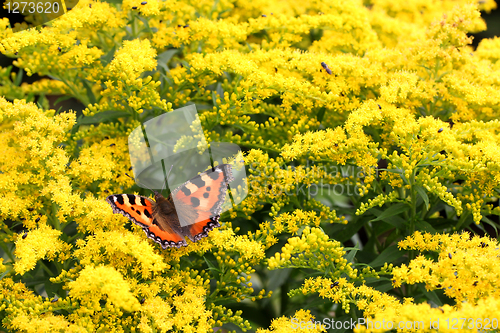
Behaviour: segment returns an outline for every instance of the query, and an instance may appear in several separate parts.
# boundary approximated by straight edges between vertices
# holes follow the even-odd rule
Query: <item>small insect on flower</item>
[[[325,62],[321,62],[321,66],[325,69],[328,74],[331,75],[332,73],[331,69],[329,67]]]
[[[479,281],[475,281],[473,284],[473,286],[477,286],[478,282]]]
[[[58,300],[57,294],[51,301],[53,303],[57,302]]]
[[[36,217],[38,218],[34,221],[36,222],[39,222],[40,221],[40,217]]]
[[[189,28],[189,25],[187,24],[182,27],[184,28]]]
[[[450,259],[452,259],[452,257],[451,253],[448,253],[449,260]]]
[[[267,17],[267,15],[263,14],[262,13],[262,17]]]
[[[382,109],[381,105],[379,104],[378,103],[378,108],[381,109]]]
[[[28,208],[27,210],[31,212],[35,209],[32,208]]]
[[[89,4],[89,8],[92,8],[92,4]]]
[[[58,51],[61,52],[62,51],[61,47],[58,47]]]
[[[145,298],[143,298],[140,300],[140,304],[144,304],[145,300]]]
[[[132,9],[134,9],[134,10],[138,8],[135,6],[133,6]]]
[[[440,133],[445,129],[442,128],[441,127],[438,131],[438,133]]]
[[[23,234],[22,239],[26,239],[26,238],[28,234],[27,232]]]
[[[114,147],[116,145],[114,143],[109,146],[110,147]]]
[[[133,168],[132,165],[129,169],[130,172]]]
[[[480,244],[481,249],[482,248],[484,248],[488,246],[486,243],[482,242]]]
[[[142,3],[141,1],[141,5],[146,5],[147,3],[147,1],[143,1]]]
[[[340,282],[336,281],[334,283],[330,285],[330,288],[333,288],[339,285],[339,283]]]

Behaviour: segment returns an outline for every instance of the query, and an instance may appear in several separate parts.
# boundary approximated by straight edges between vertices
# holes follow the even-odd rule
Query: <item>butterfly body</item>
[[[227,191],[227,184],[233,180],[231,165],[224,164],[208,170],[194,177],[177,188],[166,198],[160,193],[154,190],[154,200],[141,196],[129,194],[118,194],[108,196],[106,200],[111,206],[114,214],[122,214],[141,227],[149,238],[160,244],[162,248],[187,246],[186,237],[195,242],[208,235],[211,230],[220,226],[218,222]]]

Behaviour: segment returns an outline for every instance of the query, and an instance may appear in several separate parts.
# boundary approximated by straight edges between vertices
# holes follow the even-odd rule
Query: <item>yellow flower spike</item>
[[[456,299],[458,303],[465,301],[471,304],[476,304],[480,298],[490,295],[494,297],[498,293],[491,288],[491,277],[489,273],[492,269],[497,257],[496,250],[490,246],[491,240],[485,237],[481,238],[477,237],[470,239],[468,233],[451,235],[434,235],[415,233],[413,237],[409,237],[398,245],[404,249],[417,249],[421,251],[431,251],[439,253],[439,260],[435,262],[420,256],[411,262],[409,266],[403,266],[392,269],[396,285],[400,285],[402,281],[410,284],[421,282],[426,283],[426,288],[430,290],[442,288],[448,296]]]
[[[62,233],[58,230],[53,229],[46,225],[40,225],[38,228],[30,231],[29,236],[24,239],[17,239],[15,254],[20,260],[14,263],[14,269],[16,273],[21,275],[34,268],[37,262],[41,259],[54,260],[56,255],[63,250],[68,250],[68,249],[65,243],[58,238]]]
[[[129,269],[139,274],[144,278],[150,278],[154,274],[158,274],[169,267],[161,258],[161,256],[155,253],[152,246],[144,239],[142,234],[134,234],[115,231],[110,231],[106,232],[97,232],[94,236],[88,237],[86,243],[79,246],[80,248],[73,253],[80,261],[84,265],[107,263],[119,270],[125,272]],[[100,252],[104,250],[105,256]]]
[[[130,293],[128,284],[120,273],[111,267],[105,266],[86,266],[80,273],[76,280],[68,283],[69,293],[70,297],[78,300],[83,304],[91,311],[100,311],[99,300],[106,296],[108,301],[114,305],[127,311],[137,311],[140,305],[136,298]]]

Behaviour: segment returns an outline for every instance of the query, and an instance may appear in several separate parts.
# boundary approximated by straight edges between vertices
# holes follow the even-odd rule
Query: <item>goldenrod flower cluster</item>
[[[440,331],[453,331],[442,324],[450,318],[494,318],[500,305],[498,240],[473,234],[495,230],[499,215],[500,157],[500,38],[484,39],[475,50],[470,35],[487,28],[480,14],[496,8],[496,1],[358,0],[242,1],[124,0],[119,3],[81,0],[69,12],[42,26],[17,32],[6,18],[0,20],[0,53],[13,59],[13,67],[0,68],[0,320],[4,330],[20,332],[212,332],[216,329],[267,332],[325,332],[325,327],[312,324],[326,318],[368,318],[374,321],[441,320]],[[162,249],[124,216],[115,214],[105,200],[108,195],[126,193],[153,197],[125,174],[133,172],[128,145],[139,146],[140,138],[134,130],[153,118],[194,103],[200,118],[192,126],[195,136],[182,135],[172,148],[177,152],[197,141],[197,152],[204,152],[210,142],[233,143],[242,149],[247,173],[245,183],[230,193],[238,201],[246,190],[245,200],[220,216],[221,227],[210,231],[207,237],[185,247]],[[388,327],[357,326],[357,331],[391,331]],[[38,74],[33,83],[23,82],[24,77]],[[37,15],[28,17],[28,22],[41,22]],[[457,331],[474,330],[465,326]]]

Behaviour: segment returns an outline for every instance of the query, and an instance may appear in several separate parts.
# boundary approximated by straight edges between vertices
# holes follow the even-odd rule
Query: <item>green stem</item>
[[[470,214],[470,212],[468,211],[464,212],[463,212],[456,226],[456,230],[460,230],[460,229],[462,225]]]

